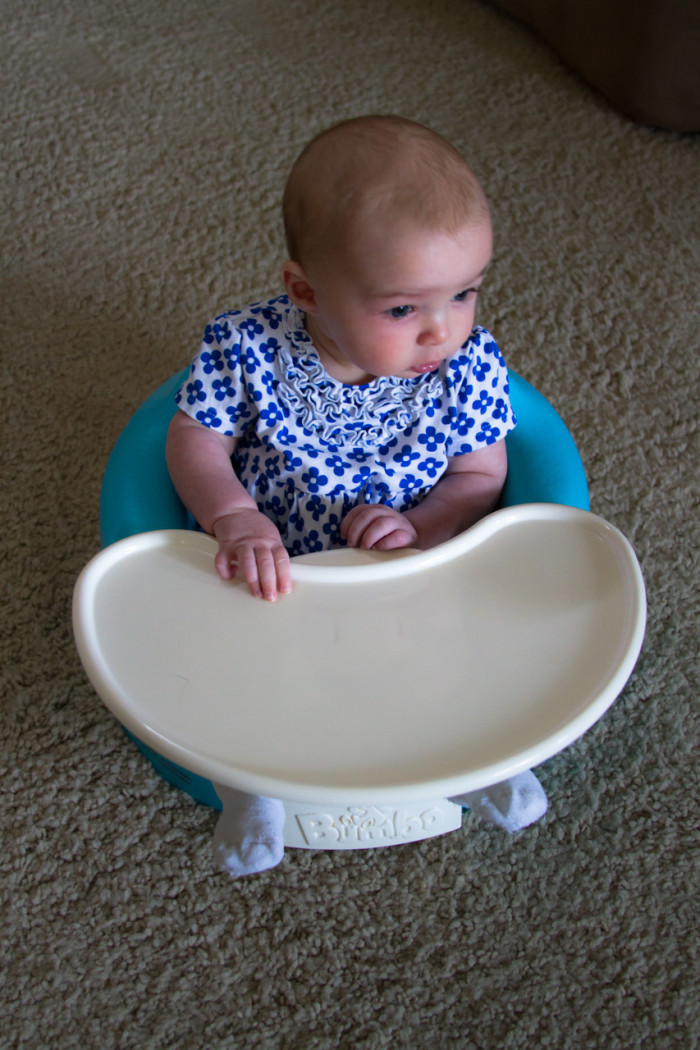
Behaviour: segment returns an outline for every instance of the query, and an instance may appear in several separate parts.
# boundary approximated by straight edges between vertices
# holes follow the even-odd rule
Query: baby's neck
[[[322,364],[328,375],[345,385],[364,385],[373,381],[376,377],[371,374],[364,372],[345,358],[336,345],[326,334],[321,331],[313,316],[305,314],[306,328]]]

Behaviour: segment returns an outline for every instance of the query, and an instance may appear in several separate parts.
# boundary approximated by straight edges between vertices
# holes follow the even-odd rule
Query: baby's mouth
[[[431,362],[419,366],[415,366],[412,370],[417,374],[424,374],[433,371],[439,367],[441,361],[437,361]]]

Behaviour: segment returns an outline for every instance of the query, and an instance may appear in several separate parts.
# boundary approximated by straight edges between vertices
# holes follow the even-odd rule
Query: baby
[[[281,272],[286,295],[217,317],[206,329],[203,345],[177,398],[178,408],[168,434],[167,461],[177,492],[202,528],[218,540],[215,568],[224,579],[243,578],[254,596],[273,601],[291,591],[290,556],[344,545],[366,549],[429,548],[460,533],[497,507],[507,471],[505,435],[515,426],[504,359],[488,331],[474,324],[477,297],[493,251],[488,204],[478,181],[458,152],[435,132],[403,118],[372,116],[342,122],[317,136],[300,154],[288,179],[282,204],[289,257]],[[234,875],[270,868],[282,858],[282,803],[233,793],[226,806],[240,815],[224,863]],[[528,825],[546,810],[546,797],[535,777],[528,771],[503,784],[458,799],[511,831]]]

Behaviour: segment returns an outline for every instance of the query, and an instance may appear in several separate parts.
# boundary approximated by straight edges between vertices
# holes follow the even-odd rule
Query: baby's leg
[[[539,781],[531,771],[526,771],[504,781],[479,790],[453,797],[451,801],[469,808],[478,816],[512,833],[521,830],[541,818],[547,810],[548,804],[546,795]]]
[[[215,830],[213,846],[215,864],[217,868],[237,877],[263,871],[279,864],[284,854],[283,830],[285,817],[284,804],[278,800],[250,794],[216,784],[216,790],[223,804],[223,809]]]

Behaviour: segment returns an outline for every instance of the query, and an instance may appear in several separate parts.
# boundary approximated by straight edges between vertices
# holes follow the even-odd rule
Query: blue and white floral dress
[[[357,503],[383,503],[402,511],[418,504],[444,473],[449,457],[462,455],[496,442],[516,425],[509,400],[507,368],[495,341],[484,328],[475,327],[466,343],[434,372],[409,378],[379,377],[364,385],[346,385],[330,376],[324,368],[306,330],[303,314],[284,296],[223,314],[207,325],[202,346],[176,398],[179,408],[206,426],[238,439],[234,460],[237,475],[265,515],[275,523],[291,556],[344,545],[338,531],[343,516]]]

